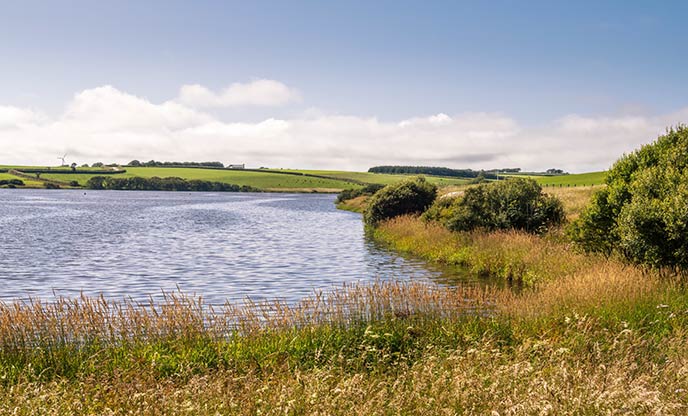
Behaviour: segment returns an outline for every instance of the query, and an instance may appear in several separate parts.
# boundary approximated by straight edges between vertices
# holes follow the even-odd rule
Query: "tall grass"
[[[3,309],[0,361],[0,414],[444,414],[684,414],[688,409],[688,298],[678,284],[633,268],[611,263],[603,268],[578,272],[518,294],[502,289],[449,288],[423,284],[382,283],[352,287],[316,295],[302,305],[263,304],[213,312],[200,306],[200,300],[172,294],[165,305],[140,305],[85,298],[53,304],[12,304]],[[227,334],[224,319],[251,321],[244,329]],[[25,338],[12,334],[18,328]]]
[[[403,216],[389,220],[371,231],[375,238],[395,250],[410,253],[437,262],[462,266],[475,275],[490,276],[532,285],[542,281],[560,277],[594,266],[599,259],[578,253],[568,244],[560,241],[555,234],[545,238],[519,231],[502,231],[486,233],[480,231],[459,233],[449,231],[438,223],[426,222],[417,217]]]
[[[161,302],[142,303],[126,300],[118,302],[97,298],[62,299],[52,303],[35,302],[0,304],[0,381],[16,380],[21,376],[39,380],[47,380],[57,377],[72,377],[138,367],[132,355],[148,363],[156,354],[169,357],[155,360],[151,368],[163,375],[176,372],[180,367],[203,368],[238,361],[246,363],[246,358],[267,350],[273,353],[277,345],[294,354],[295,360],[300,361],[304,354],[311,356],[304,361],[312,361],[320,336],[340,338],[326,348],[346,347],[370,323],[387,320],[402,320],[406,323],[460,319],[467,316],[482,316],[494,310],[495,289],[471,287],[448,289],[425,283],[378,282],[370,285],[351,285],[325,293],[317,293],[294,305],[278,302],[247,302],[242,305],[227,304],[218,309],[205,305],[201,298],[194,298],[177,293],[166,294]],[[299,344],[291,338],[296,335],[304,337]]]

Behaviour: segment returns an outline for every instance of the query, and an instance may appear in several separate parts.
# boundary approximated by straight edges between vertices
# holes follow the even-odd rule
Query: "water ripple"
[[[319,289],[327,289],[346,283],[379,279],[446,279],[446,271],[431,268],[422,262],[402,258],[366,240],[360,215],[335,210],[332,195],[135,192],[99,191],[0,190],[0,299],[5,300],[32,297],[76,296],[80,293],[139,299],[179,288],[187,293],[196,293],[212,303],[222,303],[226,300],[281,298],[294,301]]]

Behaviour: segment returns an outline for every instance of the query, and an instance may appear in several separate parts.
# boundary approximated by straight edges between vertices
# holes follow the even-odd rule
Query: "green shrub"
[[[352,188],[343,190],[339,193],[335,203],[341,203],[348,200],[361,196],[366,195],[374,195],[378,191],[385,187],[381,184],[369,184],[361,188],[356,189]]]
[[[18,186],[24,186],[24,182],[22,180],[16,179],[11,179],[7,180],[0,180],[0,186],[6,186],[15,188]]]
[[[518,229],[536,233],[545,231],[548,227],[562,223],[565,217],[562,203],[555,197],[544,194],[539,184],[532,179],[519,178],[483,184],[467,189],[462,197],[458,199],[451,206],[452,212],[447,222],[447,227],[454,231],[467,231],[479,228],[489,230]]]
[[[259,189],[244,185],[242,186],[220,182],[207,181],[203,180],[188,180],[176,177],[167,177],[163,178],[155,177],[148,178],[138,177],[131,177],[127,178],[115,177],[93,176],[86,182],[86,188],[97,190],[136,190],[159,191],[190,191],[213,192],[260,192]]]
[[[422,216],[423,219],[427,221],[433,221],[441,223],[446,226],[449,219],[453,216],[457,209],[458,204],[462,196],[458,195],[454,196],[447,195],[437,198],[434,202]]]
[[[569,229],[570,237],[586,250],[609,254],[616,252],[632,262],[655,267],[669,266],[684,269],[688,268],[688,129],[685,125],[670,130],[651,144],[643,146],[638,150],[619,159],[608,173],[606,180],[607,187],[595,194],[591,203]]]
[[[397,216],[407,214],[419,214],[424,212],[433,202],[436,196],[437,189],[436,186],[428,182],[422,177],[415,177],[398,182],[387,186],[375,193],[371,199],[364,215],[365,222],[369,225],[375,225],[381,221],[387,219]]]

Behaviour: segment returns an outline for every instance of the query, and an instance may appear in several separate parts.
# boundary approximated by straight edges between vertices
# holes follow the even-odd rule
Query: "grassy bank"
[[[394,250],[411,254],[435,262],[461,266],[467,269],[470,273],[486,277],[495,277],[529,285],[595,267],[599,259],[576,253],[568,244],[560,242],[555,235],[544,238],[521,232],[509,231],[489,233],[475,232],[455,233],[436,223],[428,223],[416,217],[403,216],[387,221],[371,231],[375,239],[383,243]]]
[[[427,221],[415,216],[400,216],[384,222],[369,230],[374,238],[394,250],[417,256],[433,262],[462,266],[472,274],[488,277],[495,277],[510,281],[529,285],[597,267],[603,259],[598,257],[577,252],[565,238],[562,229],[556,228],[541,236],[519,231],[500,231],[488,233],[480,231],[466,232],[452,232],[437,222]],[[590,198],[597,187],[565,188],[549,188],[545,191],[556,196],[562,201],[565,213],[569,220],[577,217]],[[367,200],[361,199],[345,201],[339,206],[360,212],[365,208]],[[462,189],[453,189],[454,193],[460,193]]]
[[[13,305],[3,308],[0,325],[0,413],[25,414],[356,414],[606,414],[681,414],[688,410],[687,378],[688,370],[688,298],[676,283],[610,262],[600,269],[576,273],[518,295],[506,290],[440,288],[421,284],[382,284],[354,287],[313,299],[293,308],[273,303],[213,311],[202,307],[197,300],[177,296],[158,308],[85,299],[51,305]]]

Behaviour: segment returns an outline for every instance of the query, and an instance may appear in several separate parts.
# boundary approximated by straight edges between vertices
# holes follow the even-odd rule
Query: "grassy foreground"
[[[688,298],[679,283],[608,261],[597,268],[541,284],[537,290],[517,294],[507,290],[468,288],[443,288],[422,284],[379,284],[346,288],[326,296],[320,295],[292,308],[277,303],[225,308],[219,311],[203,308],[200,300],[170,295],[160,307],[107,302],[101,299],[80,299],[53,304],[5,305],[0,316],[0,413],[5,414],[377,414],[685,414],[688,408]]]

